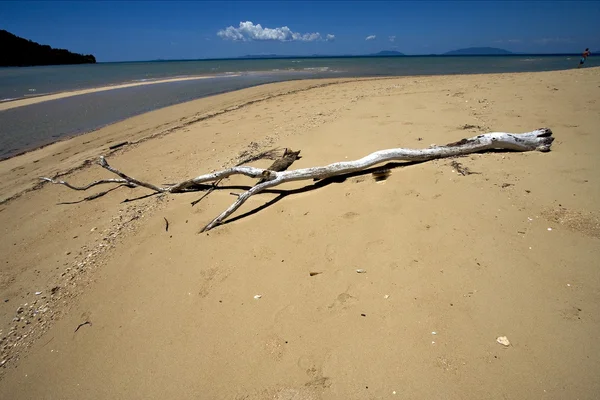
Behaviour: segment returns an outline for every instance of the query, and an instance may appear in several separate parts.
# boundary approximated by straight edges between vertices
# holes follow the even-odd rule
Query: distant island
[[[294,56],[289,56],[273,54],[262,54],[254,55],[248,54],[250,55],[246,55],[237,57],[237,58],[242,59],[253,59],[264,58],[268,59],[275,58],[294,58]]]
[[[450,51],[443,54],[444,55],[503,55],[509,55],[514,53],[503,49],[490,47],[472,47],[470,48],[466,48]]]
[[[33,66],[48,65],[79,64],[96,63],[96,58],[92,55],[85,55],[74,53],[64,49],[55,49],[47,45],[41,45],[35,42],[17,36],[5,30],[0,30],[0,66]]]
[[[372,56],[405,56],[405,54],[397,51],[384,50],[377,53],[371,54],[369,55]]]

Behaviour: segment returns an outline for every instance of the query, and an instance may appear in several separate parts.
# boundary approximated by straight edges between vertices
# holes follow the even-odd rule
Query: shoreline
[[[256,85],[203,97],[168,106],[155,109],[107,124],[98,128],[58,138],[46,143],[26,149],[20,152],[0,159],[0,164],[15,158],[38,151],[58,143],[67,142],[76,138],[88,135],[106,128],[143,115],[149,115],[161,110],[168,109],[203,100],[256,88],[275,85],[284,85],[288,83],[315,82],[315,87],[322,86],[316,82],[332,81],[336,83],[346,83],[356,81],[373,81],[390,79],[435,78],[469,76],[483,76],[494,75],[498,76],[528,74],[539,74],[571,71],[569,70],[530,72],[483,73],[477,74],[418,75],[402,76],[347,77],[293,79],[284,81],[263,83]],[[172,78],[162,80],[105,86],[94,88],[63,92],[24,99],[17,99],[13,101],[39,100],[32,104],[80,95],[123,88],[181,81],[209,79],[218,78],[222,76],[196,76],[192,77]],[[584,70],[600,71],[600,66],[588,68]],[[237,77],[241,74],[223,76],[224,77]],[[22,104],[11,108],[25,106],[30,104]],[[0,103],[0,112],[2,108],[4,103]],[[326,87],[332,83],[323,83]],[[314,87],[310,83],[307,88]],[[0,199],[0,203],[6,200]],[[53,96],[61,96],[56,98]]]
[[[597,164],[600,82],[597,69],[553,72],[288,81],[249,88],[158,109],[0,162],[0,197],[29,188],[20,197],[0,204],[0,224],[7,238],[0,246],[6,260],[0,269],[0,352],[0,391],[14,400],[49,397],[71,400],[93,393],[98,398],[170,397],[245,398],[387,398],[394,390],[409,398],[464,397],[465,387],[473,389],[472,398],[538,396],[592,398],[600,387],[594,372],[599,364],[598,277],[594,262],[599,256],[600,225],[594,225],[600,195]],[[128,175],[152,183],[174,182],[233,165],[237,157],[277,147],[303,151],[291,170],[358,158],[386,147],[425,148],[432,143],[448,143],[489,131],[526,132],[541,126],[552,128],[557,138],[550,153],[489,152],[455,159],[474,174],[459,175],[448,159],[396,167],[383,182],[367,174],[313,188],[310,183],[294,182],[283,188],[287,195],[265,192],[249,200],[227,223],[204,235],[197,230],[232,203],[230,192],[253,183],[247,177],[234,177],[196,206],[189,205],[204,193],[150,196],[145,188],[120,188],[87,201],[83,198],[112,188],[106,184],[84,193],[34,181],[39,176],[57,176],[77,186],[113,176],[93,162],[103,154],[110,164]],[[512,345],[504,348],[495,339],[507,335]],[[132,143],[109,152],[110,146],[126,140]],[[262,160],[255,165],[266,168],[272,161]]]
[[[170,106],[161,107],[132,116],[117,120],[99,127],[81,132],[59,137],[45,143],[27,148],[17,153],[8,156],[0,157],[0,163],[44,148],[48,146],[92,133],[107,127],[140,115],[149,114],[159,110],[184,104],[204,99],[253,88],[269,85],[275,85],[288,82],[292,83],[306,81],[313,81],[317,82],[334,80],[344,82],[371,80],[396,79],[397,77],[380,76],[382,77],[360,77],[338,78],[321,78],[293,79],[277,82],[269,82],[224,92],[205,96],[175,104]],[[59,98],[71,97],[82,94],[93,93],[97,91],[102,91],[122,88],[120,87],[108,87],[97,88],[100,90],[88,89],[92,91],[84,93],[74,92],[60,92],[63,93],[73,93]],[[180,79],[150,83],[163,83],[174,82],[184,80],[209,79],[214,77],[200,77],[200,78]],[[44,100],[38,101],[37,103],[54,100],[56,98],[44,98],[53,96],[55,95],[40,95]],[[235,77],[240,75],[227,75]],[[0,203],[5,200],[0,199]],[[416,75],[412,77],[421,77]],[[22,104],[25,106],[30,104]]]
[[[173,119],[168,123],[162,125],[168,126],[166,132],[171,132],[191,123],[195,123],[266,100],[307,90],[343,83],[348,83],[356,81],[394,79],[387,77],[377,78],[332,78],[293,80],[271,83],[267,83],[205,97],[153,110],[106,125],[97,129],[69,136],[59,138],[49,143],[25,150],[19,153],[0,160],[0,177],[6,164],[11,164],[7,169],[18,170],[31,159],[36,163],[45,157],[46,152],[52,153],[55,147],[64,147],[69,148],[71,143],[81,146],[102,141],[105,132],[120,131],[122,126],[129,127],[139,121],[151,120],[155,117]],[[103,146],[94,146],[88,150],[94,152],[102,151],[102,154],[120,153],[129,147],[141,142],[162,136],[163,132],[159,131],[148,136],[136,136],[130,137],[119,132],[108,142]],[[0,205],[6,204],[45,183],[36,182],[36,185],[28,185],[22,189],[13,191],[8,195],[1,193],[5,186],[0,183]],[[57,177],[73,172],[87,165],[89,161],[95,161],[88,158],[77,160],[78,164],[70,167],[65,170],[58,170],[52,175]],[[185,110],[193,109],[195,104],[206,104],[210,110],[201,116]],[[209,107],[211,103],[228,98],[234,98],[233,102],[225,101],[225,106],[216,109]],[[124,146],[110,151],[109,146],[126,141],[129,142]],[[172,109],[176,117],[169,117]],[[255,92],[259,94],[256,98],[251,94]],[[89,136],[94,138],[89,140],[84,139]],[[176,111],[182,109],[182,114]]]
[[[116,84],[92,88],[68,91],[47,94],[43,94],[35,96],[7,100],[0,102],[0,111],[26,106],[43,102],[65,98],[80,95],[94,93],[111,90],[156,84],[195,80],[234,77],[240,76],[240,74],[232,74],[228,75],[219,75],[211,76],[207,75],[187,77],[172,78]]]
[[[73,140],[104,131],[107,128],[144,116],[150,116],[160,111],[174,109],[200,101],[206,101],[235,93],[240,93],[257,88],[284,87],[288,84],[301,86],[306,83],[305,88],[299,90],[307,90],[333,84],[363,81],[373,81],[395,79],[419,79],[453,77],[484,76],[497,75],[495,76],[530,74],[541,74],[557,72],[565,72],[571,70],[562,70],[560,71],[523,72],[468,74],[428,75],[398,76],[360,77],[338,78],[326,78],[300,79],[269,83],[263,83],[258,85],[208,96],[156,109],[108,124],[99,128],[59,138],[44,144],[26,149],[16,154],[0,159],[0,167],[4,163],[14,160],[62,143],[66,144]],[[174,80],[145,82],[140,84],[167,83],[173,81],[185,80],[208,79],[215,78],[211,76],[202,76],[201,77],[175,78]],[[13,199],[15,194],[19,196],[18,192],[10,196],[0,198],[0,205]],[[86,89],[81,91],[95,90],[100,91],[115,89],[118,87],[107,86],[102,88]],[[62,92],[56,95],[67,94],[63,97],[69,97],[85,93],[79,93],[75,92]],[[126,141],[124,137],[115,140],[113,144]],[[600,67],[592,67],[585,70],[600,71]],[[268,95],[261,100],[267,100],[272,97]],[[294,94],[296,89],[284,94]],[[49,97],[55,95],[43,95],[42,97]],[[227,75],[231,77],[240,75]],[[55,99],[50,97],[48,101]],[[222,110],[217,112],[218,116]],[[72,95],[68,93],[77,93]]]
[[[57,142],[93,132],[124,120],[165,108],[201,99],[259,86],[282,82],[317,81],[326,81],[334,79],[369,79],[361,77],[351,78],[329,77],[316,77],[300,75],[285,75],[272,73],[270,77],[264,77],[260,74],[231,74],[220,76],[207,76],[180,78],[86,89],[50,95],[43,95],[30,99],[23,99],[21,103],[0,112],[0,118],[3,112],[9,112],[5,117],[6,126],[0,141],[0,145],[3,149],[0,155],[0,161],[10,159],[14,157]],[[138,102],[131,106],[125,100],[132,93],[127,91],[116,93],[111,89],[119,89],[126,86],[147,87],[145,96],[137,94]],[[188,85],[172,87],[168,85],[180,81],[197,81]],[[30,110],[37,117],[29,123],[28,114]],[[26,106],[24,102],[30,102],[32,107],[36,107],[35,112]],[[53,103],[56,98],[64,99],[58,104]],[[88,115],[88,106],[92,107],[92,113]],[[27,135],[19,136],[27,130]],[[116,108],[115,104],[123,107]],[[218,79],[222,77],[232,79]]]
[[[189,81],[220,78],[234,77],[238,77],[242,74],[215,75],[207,75],[173,78],[153,80],[141,82],[135,82],[104,86],[92,88],[41,95],[33,97],[22,98],[4,102],[0,102],[0,111],[8,110],[49,101],[81,95],[132,87],[142,86],[183,81]],[[135,116],[158,110],[165,107],[160,105],[158,108],[111,121],[89,129],[79,132],[74,132],[67,135],[41,141],[40,145],[32,145],[24,148],[18,152],[0,157],[0,162],[10,159],[47,146],[52,144],[90,133]],[[376,79],[415,78],[438,76],[498,75],[509,74],[526,74],[532,72],[507,72],[505,73],[462,73],[442,75],[416,75],[348,77],[326,77],[304,78],[289,79],[283,82],[291,82],[305,80],[321,80],[338,79],[353,80]],[[182,104],[203,98],[221,95],[231,91],[224,91],[224,92],[202,96],[192,100],[186,100],[180,103],[174,105]],[[261,84],[248,86],[249,87],[265,85],[271,83],[259,83]]]

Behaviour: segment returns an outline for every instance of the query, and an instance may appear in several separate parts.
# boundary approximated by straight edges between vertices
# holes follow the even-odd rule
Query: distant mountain
[[[467,48],[450,51],[443,54],[444,55],[505,55],[514,54],[511,52],[503,49],[490,47],[470,47],[472,48]]]
[[[237,58],[244,59],[248,59],[267,58],[283,58],[294,57],[292,56],[288,56],[273,54],[261,54],[257,55],[246,55],[238,57]]]
[[[393,51],[385,50],[377,53],[371,54],[369,55],[372,56],[405,56],[405,54],[397,51]]]
[[[47,45],[41,45],[35,42],[17,36],[4,30],[0,30],[0,66],[25,66],[48,65],[77,64],[96,63],[94,55],[85,55],[74,53],[64,49],[55,49]]]
[[[340,57],[366,57],[389,56],[406,56],[402,53],[397,51],[380,51],[380,52],[371,54],[359,55],[353,55],[349,54],[339,55],[315,54],[309,55],[287,55],[269,54],[247,55],[236,57],[239,59],[279,59],[302,58],[317,58]]]

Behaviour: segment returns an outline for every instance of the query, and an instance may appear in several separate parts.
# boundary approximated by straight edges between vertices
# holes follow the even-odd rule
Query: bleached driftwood
[[[321,167],[313,167],[279,172],[248,166],[239,166],[199,176],[176,184],[161,187],[132,178],[110,166],[102,156],[99,164],[104,168],[118,175],[121,179],[107,179],[94,182],[86,186],[80,187],[73,186],[66,182],[45,178],[40,179],[56,184],[61,184],[76,190],[84,190],[99,184],[114,183],[125,184],[131,187],[143,186],[159,193],[176,193],[196,191],[205,183],[218,181],[234,175],[244,175],[262,181],[237,197],[235,202],[203,228],[202,232],[207,231],[218,225],[234,212],[250,197],[267,189],[287,182],[314,179],[322,179],[357,172],[379,164],[391,161],[423,161],[464,155],[493,149],[519,151],[549,151],[554,138],[550,129],[542,128],[534,131],[520,134],[499,132],[489,133],[441,146],[435,146],[425,149],[407,149],[401,148],[381,150],[354,161],[340,162]]]

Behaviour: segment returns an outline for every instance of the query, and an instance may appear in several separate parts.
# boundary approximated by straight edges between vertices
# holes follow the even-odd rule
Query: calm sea
[[[214,79],[173,82],[119,89],[71,97],[0,111],[0,160],[25,150],[49,143],[63,137],[90,131],[114,122],[155,109],[211,95],[266,83],[298,79],[344,77],[427,75],[546,71],[575,68],[579,60],[579,56],[512,56],[484,57],[377,57],[313,58],[238,60],[161,61],[125,63],[103,63],[87,65],[10,68],[0,68],[0,101],[87,88],[168,78],[204,75],[215,75]],[[600,65],[600,58],[590,57],[585,67]]]

